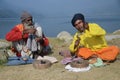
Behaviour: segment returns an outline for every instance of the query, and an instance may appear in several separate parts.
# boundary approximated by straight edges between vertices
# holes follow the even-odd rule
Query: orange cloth
[[[80,57],[84,57],[82,58],[86,59],[93,55],[94,54],[95,54],[99,57],[104,60],[115,60],[115,59],[119,52],[119,48],[115,46],[110,46],[103,48],[97,51],[93,51],[88,48],[81,48],[79,49],[77,55]]]

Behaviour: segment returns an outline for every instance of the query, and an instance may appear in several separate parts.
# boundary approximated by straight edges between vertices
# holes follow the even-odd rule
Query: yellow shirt
[[[90,23],[88,24],[89,26],[89,30],[85,30],[85,32],[81,34],[79,31],[75,33],[73,40],[69,47],[69,48],[71,52],[75,52],[77,49],[76,47],[74,50],[74,45],[76,40],[78,39],[77,36],[80,37],[80,42],[78,47],[81,46],[83,46],[92,50],[95,51],[107,46],[107,41],[106,43],[105,37],[106,31],[103,29],[98,25],[94,23]]]

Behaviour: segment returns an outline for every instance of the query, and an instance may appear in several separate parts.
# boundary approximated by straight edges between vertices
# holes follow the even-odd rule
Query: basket
[[[48,60],[44,60],[46,59],[42,60],[35,60],[33,63],[33,67],[36,69],[43,69],[48,68],[53,64]]]
[[[71,67],[78,68],[85,68],[89,66],[89,62],[85,60],[77,60],[75,61],[74,61],[70,63]]]

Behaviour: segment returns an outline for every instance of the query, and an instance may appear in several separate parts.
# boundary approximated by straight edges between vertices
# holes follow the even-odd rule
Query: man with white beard
[[[43,56],[47,54],[48,54],[49,50],[50,52],[49,41],[47,37],[46,38],[42,30],[41,26],[40,26],[37,24],[33,22],[33,18],[32,15],[27,12],[23,12],[20,19],[21,19],[21,23],[16,25],[11,31],[6,34],[6,39],[7,41],[11,41],[12,43],[12,51],[17,54],[15,55],[19,58],[17,59],[21,59],[22,58],[25,62],[28,61],[29,58],[32,53],[32,58],[30,59],[36,59],[38,55]]]

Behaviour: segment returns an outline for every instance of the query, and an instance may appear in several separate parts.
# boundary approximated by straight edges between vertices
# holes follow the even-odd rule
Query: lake
[[[72,28],[71,21],[71,17],[67,17],[65,18],[61,17],[57,18],[57,17],[55,18],[51,18],[37,19],[36,17],[35,22],[36,22],[41,25],[41,28],[42,26],[44,32],[46,36],[51,37],[56,37],[58,33],[60,33],[62,31],[66,31],[72,34],[73,34],[77,31],[76,30],[73,26]],[[120,19],[119,17],[115,18],[113,17],[111,18],[86,18],[86,21],[90,22],[94,22],[98,24],[102,27],[109,33],[111,33],[115,31],[116,30],[120,29]],[[0,33],[0,38],[5,38],[5,34],[9,31],[11,31],[9,30],[17,24],[20,23],[20,20],[16,18],[0,18],[0,28],[1,26]]]

